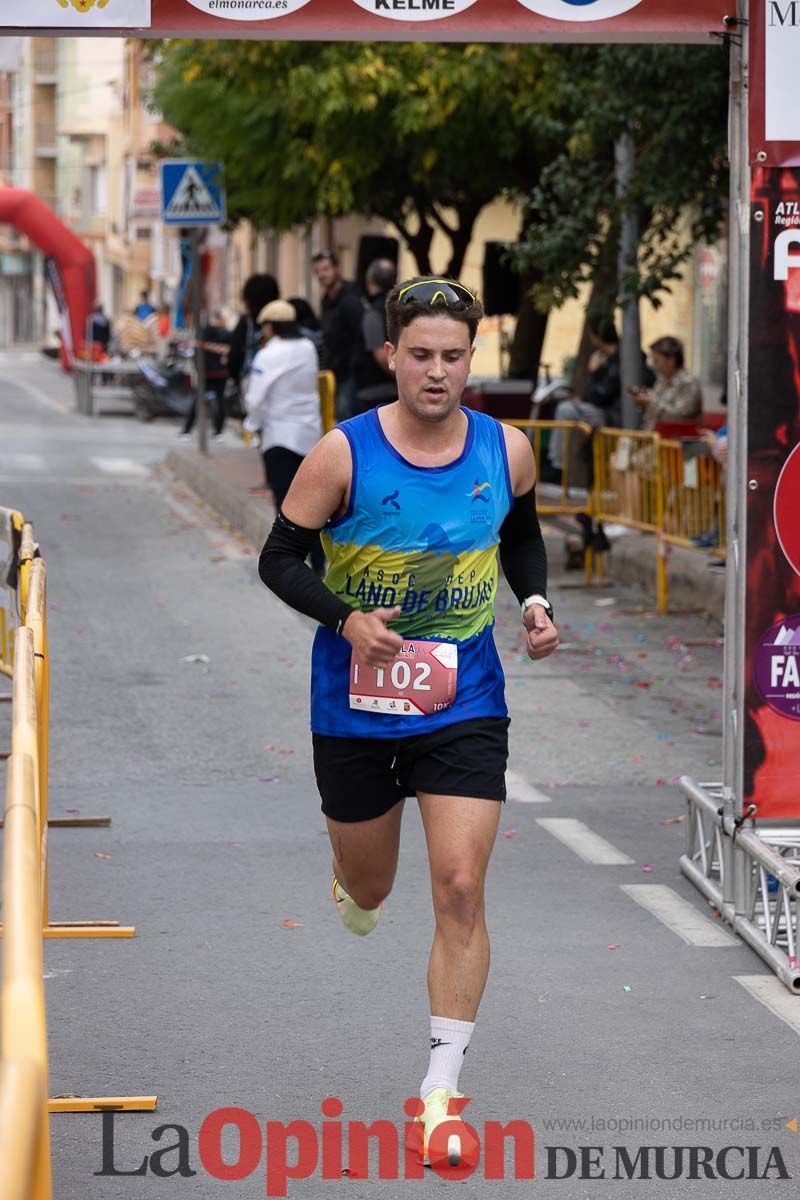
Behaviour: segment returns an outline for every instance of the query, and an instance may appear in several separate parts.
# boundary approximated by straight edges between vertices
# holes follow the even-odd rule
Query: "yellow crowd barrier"
[[[14,751],[8,760],[3,855],[3,888],[4,935],[2,948],[3,982],[0,994],[0,1200],[50,1200],[52,1194],[47,1079],[47,1055],[39,850],[39,816],[36,803],[36,770],[32,756]],[[26,679],[33,679],[32,639],[18,639],[15,657],[20,657],[20,669]]]
[[[330,370],[318,371],[317,383],[320,401],[323,435],[331,431],[336,423],[335,411],[336,379],[335,374]]]
[[[648,432],[603,428],[596,431],[594,439],[594,479],[595,515],[598,521],[620,524],[639,531],[653,533],[657,539],[656,592],[658,611],[667,612],[667,592],[666,548],[663,541],[664,503],[664,486],[660,468],[658,434]]]
[[[722,549],[725,544],[726,518],[725,493],[722,467],[712,456],[707,455],[685,458],[683,443],[670,439],[661,439],[659,445],[660,469],[664,490],[664,539],[675,545],[692,546],[691,538],[708,537]]]
[[[504,419],[503,423],[525,430],[530,438],[537,467],[537,511],[541,516],[564,515],[593,517],[593,499],[591,487],[591,447],[592,427],[587,423],[573,421]],[[544,474],[543,455],[555,433],[561,436],[559,479],[557,483],[541,482]],[[590,583],[593,574],[594,558],[591,546],[587,544],[583,552],[586,583]]]
[[[0,508],[0,673],[10,677],[13,670],[13,639],[14,631],[22,617],[19,589],[19,566],[20,544],[24,521],[22,514],[12,509]]]
[[[26,622],[6,630],[13,645],[11,736],[4,818],[2,908],[2,985],[0,989],[0,1200],[52,1200],[49,1125],[49,1112],[101,1111],[109,1107],[138,1111],[155,1109],[156,1096],[56,1098],[49,1101],[43,954],[44,937],[132,936],[135,930],[112,922],[50,922],[48,915],[48,829],[47,794],[49,716],[49,660],[46,623],[46,564],[36,556],[33,529],[14,513],[14,524],[7,520],[4,529],[19,533],[14,567],[13,605]]]

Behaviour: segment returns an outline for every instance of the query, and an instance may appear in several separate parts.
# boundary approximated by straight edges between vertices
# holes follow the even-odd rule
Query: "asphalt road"
[[[398,882],[373,936],[352,939],[338,922],[329,897],[329,851],[313,782],[307,730],[308,656],[312,627],[268,595],[256,577],[254,550],[220,524],[184,487],[153,470],[176,435],[166,422],[145,427],[122,415],[85,419],[69,413],[70,390],[57,369],[26,355],[0,359],[0,500],[33,518],[48,568],[52,692],[51,813],[110,814],[111,829],[54,830],[49,841],[52,918],[115,918],[138,927],[133,941],[50,941],[45,945],[52,1094],[112,1096],[158,1093],[158,1112],[116,1117],[114,1169],[131,1172],[181,1136],[173,1129],[151,1136],[160,1125],[185,1127],[191,1176],[103,1175],[100,1115],[53,1116],[54,1194],[61,1200],[153,1196],[177,1189],[194,1200],[265,1195],[264,1157],[247,1142],[259,1164],[245,1181],[224,1183],[203,1169],[197,1135],[206,1114],[231,1105],[253,1113],[257,1123],[305,1120],[319,1133],[325,1096],[343,1101],[343,1122],[383,1119],[398,1126],[427,1066],[428,1012],[424,978],[433,923],[420,818],[412,801],[406,807]],[[473,1123],[521,1120],[536,1130],[536,1180],[515,1182],[509,1153],[504,1181],[472,1176],[462,1194],[500,1198],[532,1190],[553,1197],[717,1197],[731,1185],[717,1179],[614,1179],[617,1145],[635,1158],[640,1146],[756,1146],[760,1172],[776,1144],[792,1177],[800,1174],[800,1137],[784,1127],[797,1113],[797,1032],[742,985],[741,978],[771,977],[754,954],[731,938],[716,947],[690,944],[645,905],[665,900],[714,939],[721,927],[677,868],[686,833],[677,776],[719,777],[721,631],[698,616],[653,617],[623,591],[589,592],[563,586],[556,555],[554,601],[565,646],[543,664],[530,664],[519,652],[517,611],[505,594],[496,631],[508,675],[514,777],[487,883],[493,967],[462,1079]],[[457,1185],[428,1173],[423,1181],[378,1180],[374,1160],[371,1178],[292,1180],[288,1195],[308,1200],[329,1195],[382,1198]],[[737,1182],[737,1195],[793,1194],[774,1171],[765,1179]],[[552,1178],[546,1147],[571,1147],[578,1167],[568,1179]],[[604,1147],[605,1179],[579,1178],[581,1146]],[[228,1162],[237,1161],[237,1139],[228,1132],[222,1144]],[[163,1172],[179,1168],[177,1151],[155,1162]],[[560,1175],[570,1155],[556,1155]]]

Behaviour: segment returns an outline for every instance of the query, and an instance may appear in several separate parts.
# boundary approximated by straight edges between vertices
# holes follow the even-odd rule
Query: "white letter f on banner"
[[[774,250],[774,278],[778,281],[787,281],[790,268],[800,268],[800,253],[791,254],[789,249],[793,246],[800,246],[800,230],[796,229],[783,232],[776,238]]]

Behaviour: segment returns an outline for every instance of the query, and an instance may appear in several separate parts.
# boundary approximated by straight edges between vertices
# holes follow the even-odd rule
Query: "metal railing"
[[[687,457],[682,441],[662,438],[659,444],[660,471],[663,481],[664,505],[664,526],[663,535],[666,541],[676,545],[691,546],[693,538],[706,538],[710,546],[724,547],[726,526],[725,493],[722,467],[710,454]]]

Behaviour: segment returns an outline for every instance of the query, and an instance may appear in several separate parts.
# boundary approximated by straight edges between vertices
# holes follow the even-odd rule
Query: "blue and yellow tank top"
[[[498,576],[497,551],[500,527],[514,502],[502,425],[487,415],[467,409],[468,431],[462,455],[443,467],[419,467],[410,463],[388,442],[376,409],[338,425],[351,445],[352,480],[347,511],[323,530],[322,541],[329,563],[326,586],[358,610],[400,606],[403,612],[391,628],[406,638],[455,642],[458,646],[457,696],[449,709],[426,716],[399,716],[349,709],[350,643],[323,626],[317,631],[312,654],[311,729],[330,736],[390,738],[426,733],[450,723],[481,717],[506,717],[503,674],[492,633]]]

